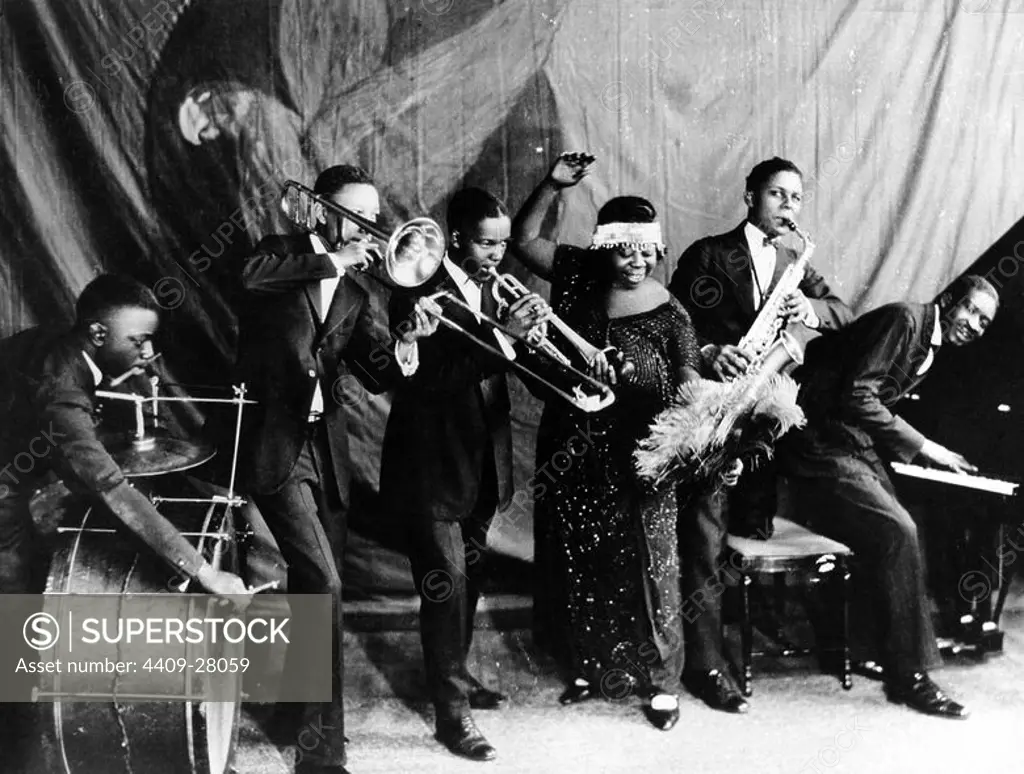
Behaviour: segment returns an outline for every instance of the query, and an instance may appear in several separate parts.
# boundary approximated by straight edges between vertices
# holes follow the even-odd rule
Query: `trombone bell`
[[[343,219],[348,219],[385,245],[380,267],[383,277],[373,273],[367,275],[385,283],[407,288],[420,287],[435,274],[443,262],[446,246],[442,230],[436,222],[426,217],[419,217],[402,224],[391,235],[384,231],[374,222],[315,193],[310,189],[294,181],[286,181],[281,201],[281,209],[290,221],[309,232],[318,233],[321,226],[326,226],[327,233],[340,234]]]
[[[445,254],[445,239],[438,224],[429,218],[421,217],[409,221],[401,225],[389,238],[384,257],[385,270],[392,283],[405,288],[414,288],[423,285],[438,271]]]

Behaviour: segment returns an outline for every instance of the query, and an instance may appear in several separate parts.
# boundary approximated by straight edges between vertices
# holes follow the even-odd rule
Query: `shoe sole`
[[[886,696],[887,700],[891,703],[896,705],[903,706],[918,712],[923,715],[947,719],[960,720],[964,720],[969,719],[971,713],[967,712],[963,714],[950,714],[939,712],[934,712],[918,708],[901,698]]]

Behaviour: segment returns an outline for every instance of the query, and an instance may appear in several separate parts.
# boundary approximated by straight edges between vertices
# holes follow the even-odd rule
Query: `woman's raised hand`
[[[548,175],[550,181],[560,187],[568,187],[574,185],[589,174],[589,167],[594,162],[596,157],[585,152],[563,153],[557,158]]]

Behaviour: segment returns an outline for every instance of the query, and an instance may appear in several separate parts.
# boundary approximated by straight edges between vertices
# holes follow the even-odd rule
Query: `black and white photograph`
[[[1024,434],[1024,184],[1024,0],[0,0],[0,621],[0,772],[15,774],[520,774],[684,771],[693,774],[903,774],[1021,770],[1018,729],[1024,704]]]

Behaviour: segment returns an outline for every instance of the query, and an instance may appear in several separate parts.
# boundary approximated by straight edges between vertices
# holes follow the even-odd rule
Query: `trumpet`
[[[589,367],[599,354],[604,353],[615,366],[620,377],[627,378],[636,370],[632,362],[624,359],[615,347],[599,348],[587,341],[557,316],[552,314],[547,321],[577,350]],[[493,267],[487,267],[486,271],[492,278],[492,293],[497,303],[500,316],[515,301],[530,293],[529,289],[512,274],[499,274]],[[570,361],[558,348],[547,339],[542,329],[538,336],[537,346],[565,365],[569,365]],[[502,291],[508,294],[508,298],[502,297]]]
[[[373,273],[370,267],[364,270],[367,274],[386,285],[395,285],[406,288],[417,288],[431,278],[442,264],[445,254],[445,240],[440,226],[430,218],[420,217],[407,221],[389,233],[372,221],[351,210],[314,193],[311,189],[295,181],[286,181],[281,201],[282,212],[294,223],[311,232],[319,233],[318,227],[323,224],[329,234],[341,235],[343,220],[348,219],[383,245],[383,250],[373,247],[375,263],[382,267],[385,276]]]
[[[297,181],[285,181],[281,202],[282,211],[293,223],[310,232],[319,234],[323,225],[328,234],[340,234],[343,220],[348,219],[385,246],[378,252],[375,264],[363,270],[363,274],[390,288],[417,288],[427,283],[442,266],[446,253],[445,239],[438,223],[423,216],[406,222],[389,234],[372,221],[319,195]],[[442,299],[466,309],[489,326],[553,362],[576,382],[566,391],[548,379],[508,357],[499,349],[441,314],[438,321],[492,354],[507,360],[512,369],[540,383],[584,412],[595,412],[611,404],[616,397],[608,386],[571,365],[569,358],[544,336],[522,336],[473,309],[450,291],[440,290],[427,297],[433,300]],[[615,349],[599,350],[558,319],[556,327],[581,354],[589,365],[598,354],[605,352],[614,357]],[[515,300],[530,292],[511,275],[499,275],[491,268],[496,280],[493,291],[499,304],[510,305],[508,300],[499,297],[498,284]],[[627,370],[620,368],[620,373],[626,376]],[[585,391],[581,385],[589,386],[590,392]]]
[[[530,336],[523,336],[485,315],[479,313],[449,290],[440,290],[428,296],[428,300],[437,301],[442,300],[462,308],[480,319],[482,323],[509,338],[525,345],[532,351],[546,358],[572,377],[576,383],[567,390],[563,389],[544,376],[509,358],[495,346],[485,341],[443,315],[435,315],[439,323],[458,333],[492,354],[506,360],[513,370],[543,385],[549,390],[586,413],[597,412],[615,402],[615,394],[607,385],[573,366],[567,357],[545,338],[537,340]],[[584,390],[584,385],[590,388],[591,392]]]

